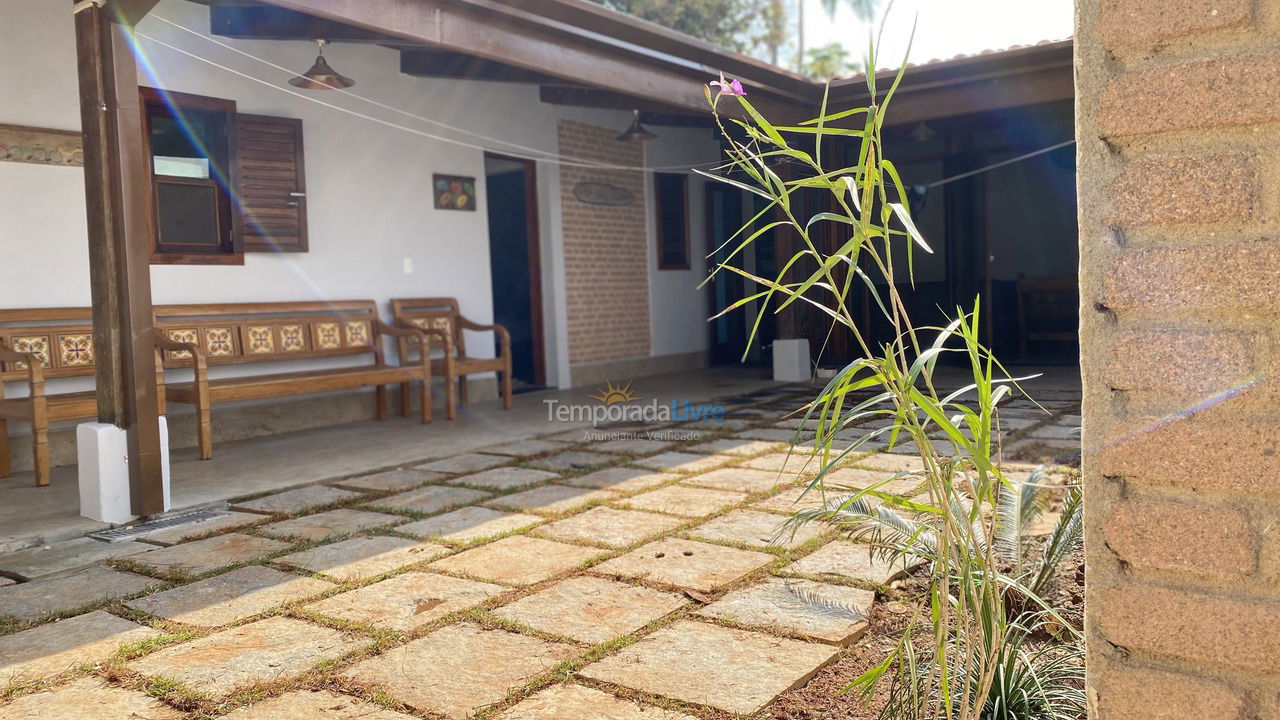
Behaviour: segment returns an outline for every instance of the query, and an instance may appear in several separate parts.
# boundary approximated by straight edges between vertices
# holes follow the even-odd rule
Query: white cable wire
[[[1074,144],[1076,140],[1072,139],[1033,151],[992,164],[926,184],[925,186],[930,189],[1005,166],[1015,163]]]
[[[494,148],[443,136],[399,124],[324,101],[316,97],[292,90],[255,76],[220,64],[212,60],[159,39],[135,29],[134,34],[138,37],[238,76],[299,98],[373,122],[434,140],[482,151],[494,151],[522,159],[590,169],[647,172],[663,171],[692,172],[693,168],[716,166],[717,162],[668,166],[646,167],[604,163],[525,146],[459,128],[338,88],[332,88],[356,99],[411,118],[456,132],[525,151],[531,154],[522,154],[503,147]],[[291,70],[217,40],[162,17],[153,15],[157,19],[172,26],[290,75],[296,74]]]

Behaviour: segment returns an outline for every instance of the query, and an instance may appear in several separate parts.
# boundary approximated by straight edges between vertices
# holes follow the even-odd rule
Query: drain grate
[[[218,517],[226,513],[212,510],[200,510],[156,519],[130,526],[120,527],[88,534],[87,537],[104,542],[118,542],[154,532]]]

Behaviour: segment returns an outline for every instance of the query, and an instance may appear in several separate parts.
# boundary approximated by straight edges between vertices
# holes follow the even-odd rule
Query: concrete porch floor
[[[496,399],[460,407],[456,420],[446,420],[443,406],[436,407],[432,424],[423,426],[416,419],[394,416],[384,422],[374,420],[214,445],[214,459],[202,463],[193,449],[177,450],[172,455],[172,511],[222,504],[229,499],[421,462],[478,448],[586,427],[584,423],[548,422],[546,400],[591,404],[595,388],[564,389],[516,395],[513,410],[506,413]],[[50,487],[36,488],[30,471],[0,479],[0,554],[80,536],[111,526],[80,516],[76,466],[55,467]],[[666,402],[673,399],[706,400],[775,385],[761,368],[724,367],[637,379],[631,388],[640,400]]]

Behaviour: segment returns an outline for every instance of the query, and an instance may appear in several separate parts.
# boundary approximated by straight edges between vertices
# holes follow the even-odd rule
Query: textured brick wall
[[[574,365],[648,356],[650,351],[648,253],[646,232],[645,175],[640,172],[565,166],[561,170],[561,194],[565,265],[569,360]],[[613,165],[636,167],[643,166],[642,144],[615,141],[618,130],[563,120],[557,126],[560,153]],[[624,188],[632,193],[636,202],[626,206],[585,205],[577,200],[572,189],[578,182],[600,182]]]
[[[1076,42],[1080,212],[1087,536],[1087,625],[1092,716],[1106,720],[1165,718],[1280,720],[1280,381],[1280,32],[1280,0],[1078,0]]]

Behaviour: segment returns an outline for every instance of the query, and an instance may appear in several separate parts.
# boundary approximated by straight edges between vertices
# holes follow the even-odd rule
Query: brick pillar
[[[1166,718],[1280,719],[1280,341],[1280,0],[1078,0],[1076,40],[1078,172],[1080,218],[1082,372],[1084,380],[1088,670],[1092,717],[1108,720]]]

